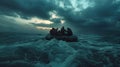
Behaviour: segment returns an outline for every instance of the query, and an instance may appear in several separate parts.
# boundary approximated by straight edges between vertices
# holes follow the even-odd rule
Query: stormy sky
[[[37,32],[43,30],[48,30],[52,27],[62,27],[60,26],[70,27],[74,30],[78,31],[79,32],[85,31],[100,32],[107,32],[120,31],[119,29],[120,27],[120,0],[0,0],[0,32]]]

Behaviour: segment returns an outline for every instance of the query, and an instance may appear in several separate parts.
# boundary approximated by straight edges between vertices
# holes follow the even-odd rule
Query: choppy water
[[[79,42],[67,42],[59,40],[53,39],[49,41],[50,40],[45,40],[43,37],[45,36],[35,35],[15,35],[13,36],[9,36],[4,38],[4,36],[2,36],[3,38],[0,42],[1,42],[0,49],[0,67],[120,67],[120,44],[116,43],[117,44],[106,41],[100,41],[103,37],[95,35],[79,35]],[[12,45],[7,45],[7,43],[10,44]],[[4,35],[6,36],[5,33]],[[6,41],[7,40],[9,41]]]

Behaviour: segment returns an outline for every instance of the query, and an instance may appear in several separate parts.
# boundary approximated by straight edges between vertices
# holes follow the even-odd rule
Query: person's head
[[[70,30],[70,28],[67,28],[67,30]]]
[[[51,28],[54,29],[56,28]]]

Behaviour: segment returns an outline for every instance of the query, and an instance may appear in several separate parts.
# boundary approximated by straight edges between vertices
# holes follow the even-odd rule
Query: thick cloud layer
[[[21,16],[25,17],[25,16],[29,17],[36,16],[43,18],[48,18],[49,16],[48,11],[50,11],[54,10],[54,5],[53,5],[49,2],[45,0],[11,0],[13,1],[7,0],[1,0],[0,3],[1,10],[9,10],[4,12],[5,13],[12,15],[9,13],[13,12],[11,13],[17,12],[15,13],[21,14]]]
[[[67,24],[70,24],[74,26],[79,30],[80,29],[94,31],[98,32],[97,30],[104,32],[110,30],[118,30],[119,32],[120,22],[120,18],[119,20],[120,14],[120,1],[118,0],[1,0],[0,3],[0,14],[3,15],[16,16],[16,12],[22,18],[24,19],[28,19],[33,17],[37,17],[45,20],[49,20],[59,24],[61,19],[66,21]],[[48,13],[56,11],[54,12],[56,12],[58,16],[63,17],[61,18],[55,18],[51,20],[51,15]],[[38,24],[37,26],[41,25],[42,24]],[[48,26],[50,25],[45,25]]]

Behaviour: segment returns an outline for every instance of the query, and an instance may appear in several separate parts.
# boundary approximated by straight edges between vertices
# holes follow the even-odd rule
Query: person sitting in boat
[[[57,30],[57,35],[60,36],[62,36],[62,34],[60,30],[58,32]]]
[[[72,30],[69,28],[67,28],[67,34],[65,35],[70,36],[74,35],[73,34]]]
[[[66,34],[66,30],[65,30],[64,26],[63,26],[60,31],[61,31],[61,34],[64,35]]]
[[[51,34],[49,35],[54,35],[53,30],[54,32],[54,28],[52,28],[49,33]]]
[[[53,36],[57,35],[58,27],[57,29],[53,28],[50,30],[50,35],[55,35]]]
[[[73,34],[72,30],[69,28],[68,27],[66,31],[64,27],[64,26],[60,29],[62,30],[58,30],[58,28],[54,29],[56,28],[52,28],[50,31],[50,35],[57,36],[64,36],[64,35],[68,36],[72,36]]]

